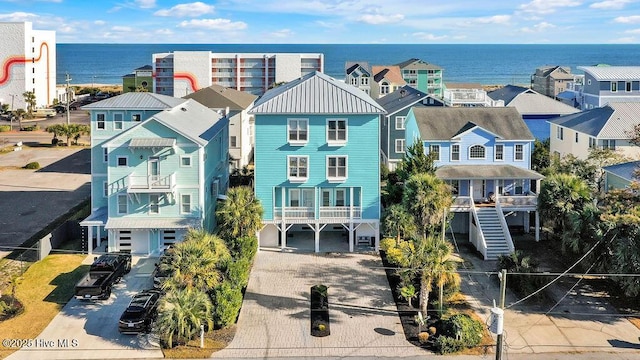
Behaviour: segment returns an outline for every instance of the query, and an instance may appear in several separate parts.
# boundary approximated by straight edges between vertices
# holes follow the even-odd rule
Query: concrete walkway
[[[312,254],[261,250],[257,255],[239,318],[235,338],[227,348],[213,354],[214,358],[346,357],[354,356],[369,357],[385,356],[389,357],[422,356],[429,354],[406,341],[381,261],[377,254],[345,253]],[[323,338],[311,337],[310,332],[310,287],[321,283],[329,286],[330,329],[331,335]]]

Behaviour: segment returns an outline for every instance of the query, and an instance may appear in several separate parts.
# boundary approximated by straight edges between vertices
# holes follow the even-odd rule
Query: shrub
[[[538,263],[529,256],[523,256],[523,252],[516,250],[515,252],[509,255],[503,255],[498,258],[498,265],[499,269],[506,269],[509,274],[509,272],[520,273],[533,273],[538,272]],[[529,295],[537,290],[546,283],[546,279],[541,276],[531,276],[516,274],[507,276],[507,286],[517,294],[523,296]]]
[[[399,266],[404,267],[408,266],[408,260],[405,254],[409,253],[413,253],[413,248],[414,246],[412,241],[401,241],[399,245],[388,250],[386,254],[387,255],[387,259],[391,264]]]
[[[223,328],[235,322],[242,304],[243,298],[241,288],[232,286],[232,284],[228,281],[224,281],[222,284],[217,286],[213,291],[212,298],[214,306],[213,315],[214,319],[214,323],[217,328]]]
[[[40,129],[39,125],[29,125],[31,126],[26,126],[21,129],[23,131],[36,131]]]
[[[435,335],[437,332],[437,331],[436,327],[432,326],[431,325],[428,329],[429,334],[431,335]]]
[[[423,345],[427,343],[430,336],[431,335],[427,332],[420,332],[418,335],[418,340],[420,344],[424,344]]]
[[[464,348],[462,341],[448,336],[441,335],[436,339],[435,344],[437,351],[441,354],[449,354],[454,353],[460,351]]]
[[[26,169],[38,169],[40,168],[40,164],[37,162],[30,162],[23,167]]]
[[[380,241],[380,249],[385,252],[386,252],[390,249],[395,247],[396,245],[396,239],[389,238],[385,238]]]
[[[441,331],[441,336],[450,337],[461,342],[463,347],[473,347],[478,345],[482,339],[483,328],[483,324],[479,321],[466,314],[459,313],[451,316],[443,322],[443,325]]]
[[[7,132],[11,131],[11,126],[9,125],[0,125],[0,132]]]
[[[248,283],[251,267],[251,263],[249,259],[245,258],[241,258],[234,261],[230,260],[227,266],[227,271],[226,275],[230,283],[235,284],[235,286],[242,289],[246,287]]]

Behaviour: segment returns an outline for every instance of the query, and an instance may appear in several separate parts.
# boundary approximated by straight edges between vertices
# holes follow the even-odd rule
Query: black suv
[[[157,309],[161,293],[157,290],[149,289],[140,292],[133,297],[127,309],[124,311],[119,320],[118,328],[120,333],[127,334],[136,334],[150,331],[153,322],[157,314]]]

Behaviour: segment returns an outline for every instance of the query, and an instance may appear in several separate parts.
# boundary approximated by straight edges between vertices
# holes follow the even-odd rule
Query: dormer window
[[[481,145],[474,145],[469,148],[469,158],[472,159],[485,159],[485,147]]]
[[[381,83],[380,88],[380,94],[388,94],[389,92],[389,84],[385,81]]]
[[[365,85],[363,86],[369,85],[369,77],[367,75],[363,75],[361,78],[361,85]]]

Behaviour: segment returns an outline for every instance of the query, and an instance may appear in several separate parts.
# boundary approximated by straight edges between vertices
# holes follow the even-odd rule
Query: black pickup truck
[[[131,270],[131,255],[124,253],[110,253],[102,255],[94,260],[90,268],[89,273],[84,276],[77,284],[75,288],[75,297],[79,299],[91,300],[96,299],[109,299],[112,285],[120,281],[121,278]]]

